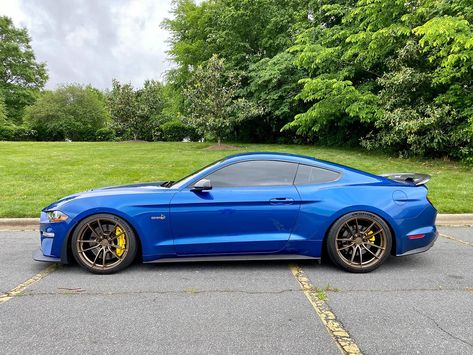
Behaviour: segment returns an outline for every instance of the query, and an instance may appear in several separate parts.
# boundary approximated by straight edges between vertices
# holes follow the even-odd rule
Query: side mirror
[[[212,188],[210,180],[206,179],[202,179],[200,180],[194,184],[194,185],[191,189],[191,191],[198,192],[206,190],[211,190]]]

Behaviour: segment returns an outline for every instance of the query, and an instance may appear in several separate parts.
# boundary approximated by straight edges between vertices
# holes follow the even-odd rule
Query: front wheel
[[[92,273],[101,274],[111,274],[126,268],[134,260],[137,250],[136,236],[127,222],[116,216],[108,214],[98,214],[88,217],[79,223],[72,236],[71,245],[72,252],[76,261],[84,268]]]
[[[339,266],[348,271],[358,273],[370,272],[380,266],[386,259],[390,253],[392,242],[392,235],[389,227],[383,219],[371,213],[365,212],[354,212],[346,215],[337,220],[331,228],[327,238],[327,249],[330,259]]]

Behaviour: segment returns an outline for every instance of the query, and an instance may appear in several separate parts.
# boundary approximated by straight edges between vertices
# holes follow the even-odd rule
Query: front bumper
[[[53,257],[45,256],[42,251],[41,248],[39,248],[32,252],[32,257],[35,261],[48,262],[61,262],[61,259],[56,257]]]
[[[55,262],[62,262],[61,258],[63,254],[63,246],[70,227],[70,220],[54,223],[50,223],[45,212],[42,212],[40,216],[40,241],[41,245],[39,249],[33,252],[33,259],[38,261]]]

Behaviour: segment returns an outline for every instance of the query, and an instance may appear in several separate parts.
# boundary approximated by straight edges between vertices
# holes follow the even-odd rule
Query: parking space
[[[150,352],[169,353],[326,353],[341,353],[328,325],[323,322],[314,305],[309,302],[287,262],[249,262],[207,263],[136,265],[121,273],[107,276],[92,275],[74,266],[63,266],[27,287],[23,292],[0,304],[0,348],[2,353],[32,353],[71,352],[108,353]],[[473,353],[473,274],[470,269],[473,258],[473,228],[442,228],[441,233],[452,238],[441,237],[429,252],[401,258],[391,258],[378,270],[369,274],[348,274],[327,263],[300,262],[299,266],[314,287],[314,291],[340,322],[362,352],[366,354],[433,353]],[[4,294],[48,266],[31,261],[31,251],[38,245],[36,232],[0,232],[0,294]]]

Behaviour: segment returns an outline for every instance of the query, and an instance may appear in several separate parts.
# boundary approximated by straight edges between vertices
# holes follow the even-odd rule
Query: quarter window
[[[318,184],[327,183],[335,181],[340,177],[340,173],[333,171],[325,169],[312,166],[304,165],[300,164],[298,169],[297,174],[295,181],[295,185],[301,185]]]
[[[297,164],[289,162],[277,161],[271,161],[247,161],[233,164],[223,168],[207,176],[206,179],[210,179],[212,187],[240,187],[263,186],[277,186],[292,185],[294,180],[297,168]]]

